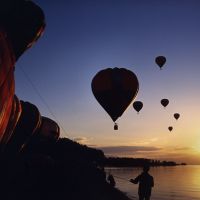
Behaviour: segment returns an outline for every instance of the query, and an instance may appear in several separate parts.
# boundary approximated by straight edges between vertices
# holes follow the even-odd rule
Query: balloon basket
[[[114,130],[118,130],[118,124],[116,122],[114,125]]]

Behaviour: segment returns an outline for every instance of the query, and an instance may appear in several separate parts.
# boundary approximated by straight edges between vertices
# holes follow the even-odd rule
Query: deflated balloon
[[[174,129],[173,128],[172,126],[169,126],[168,129],[170,132]]]
[[[165,108],[169,103],[169,100],[167,99],[163,99],[162,98],[161,103]]]
[[[178,120],[180,116],[180,114],[179,113],[175,113],[174,116],[175,119]]]
[[[155,58],[155,60],[156,64],[160,67],[160,70],[166,62],[166,58],[163,56],[159,56]]]
[[[133,103],[133,107],[139,114],[139,112],[143,107],[143,103],[140,101],[136,101]]]
[[[139,89],[139,85],[138,80],[135,74],[131,71],[124,68],[108,68],[98,72],[94,77],[91,84],[92,90],[93,93],[96,99],[109,115],[114,122],[123,114],[126,109],[134,99],[135,98],[137,94]]]

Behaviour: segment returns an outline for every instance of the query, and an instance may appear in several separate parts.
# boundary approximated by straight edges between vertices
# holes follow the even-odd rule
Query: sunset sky
[[[16,65],[15,77],[16,83],[16,94],[20,99],[31,102],[38,107],[42,115],[54,119],[61,127],[61,136],[70,138],[93,147],[103,149],[107,155],[151,158],[164,160],[164,159],[195,164],[200,164],[200,40],[200,0],[194,0],[100,0],[63,0],[51,1],[37,0],[36,3],[45,11],[47,27],[43,37],[21,57]],[[99,104],[94,97],[91,90],[91,81],[97,72],[108,67],[123,67],[132,71],[137,75],[139,82],[139,90],[136,100],[140,100],[144,103],[144,107],[138,115],[131,105],[117,121],[119,125],[119,131],[113,131],[113,123],[110,117]],[[155,56],[164,55],[168,59],[162,71],[155,63]],[[162,107],[159,101],[163,98],[168,98],[170,102],[166,108]],[[173,117],[174,112],[180,113],[181,117],[177,122]],[[168,126],[174,126],[173,132],[168,132]]]

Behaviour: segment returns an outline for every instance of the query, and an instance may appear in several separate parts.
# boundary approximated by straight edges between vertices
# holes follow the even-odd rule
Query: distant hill
[[[149,164],[151,166],[174,166],[179,165],[175,162],[171,161],[164,161],[156,160],[141,158],[135,158],[117,157],[110,157],[106,158],[105,166],[110,167],[141,167],[145,165],[143,164]]]

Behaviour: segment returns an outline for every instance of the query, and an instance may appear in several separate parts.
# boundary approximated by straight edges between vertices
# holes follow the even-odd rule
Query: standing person
[[[138,194],[139,196],[139,200],[150,200],[151,192],[152,188],[154,185],[154,180],[153,178],[148,172],[150,168],[150,166],[149,165],[145,165],[143,168],[143,172],[134,179],[130,179],[131,184],[132,183],[137,184],[139,183]]]

